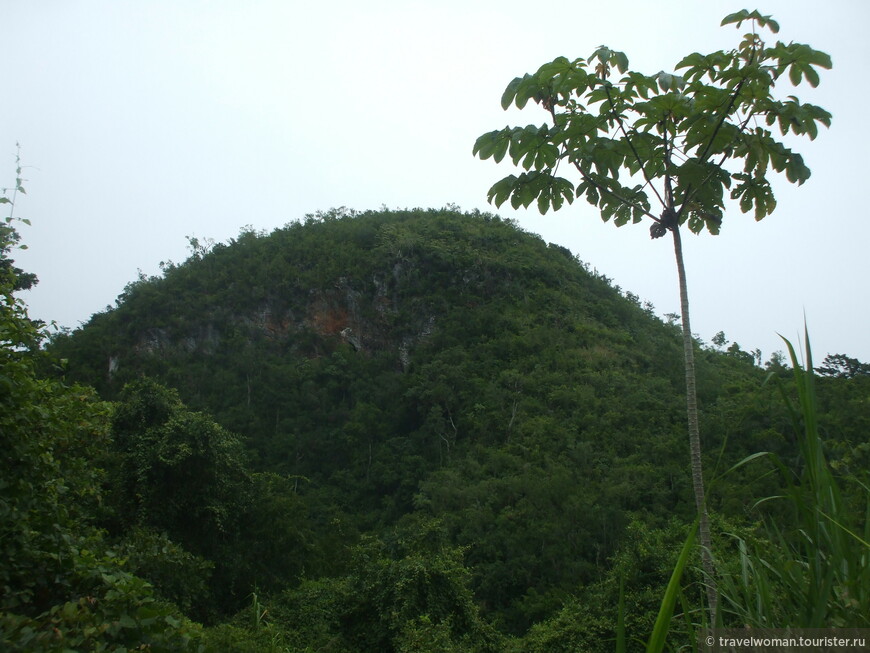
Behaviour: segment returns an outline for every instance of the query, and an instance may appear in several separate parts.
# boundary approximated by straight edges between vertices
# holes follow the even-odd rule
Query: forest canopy
[[[192,644],[224,650],[260,650],[272,639],[291,651],[332,644],[338,650],[431,650],[437,644],[463,650],[560,650],[552,643],[608,651],[615,636],[619,583],[625,583],[629,633],[643,640],[652,628],[658,603],[694,511],[685,464],[680,331],[565,251],[493,215],[442,210],[322,213],[268,234],[245,231],[231,242],[196,252],[158,277],[131,282],[116,304],[77,331],[53,336],[46,355],[33,349],[27,364],[34,381],[67,393],[99,392],[91,427],[103,435],[63,463],[86,471],[79,494],[92,497],[67,523],[72,531],[90,536],[129,579],[143,583],[134,600],[158,601]],[[760,521],[788,513],[784,505],[752,506],[783,486],[760,460],[721,476],[733,464],[762,450],[774,453],[790,468],[801,469],[791,418],[777,388],[788,389],[790,370],[776,360],[763,369],[745,351],[695,343],[709,467],[720,471],[709,498],[723,556],[734,549],[726,531],[758,542]],[[825,445],[835,469],[858,476],[866,471],[866,375],[830,374],[817,380],[823,422],[832,428]],[[69,586],[39,608],[22,586],[14,632],[38,631],[62,596],[92,596]],[[690,565],[684,584],[686,596],[699,598],[704,577]],[[690,623],[675,624],[673,637],[689,637]]]

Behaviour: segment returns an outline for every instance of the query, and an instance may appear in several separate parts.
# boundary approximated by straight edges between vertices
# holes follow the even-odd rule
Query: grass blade
[[[655,624],[646,648],[647,653],[660,653],[664,648],[665,642],[672,618],[674,606],[680,589],[681,577],[693,550],[698,528],[698,519],[696,519],[683,546],[665,592]]]

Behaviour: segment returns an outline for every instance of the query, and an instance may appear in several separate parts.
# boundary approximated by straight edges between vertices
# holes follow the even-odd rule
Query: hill
[[[194,620],[215,625],[205,635],[216,650],[261,650],[249,642],[277,638],[292,650],[385,651],[431,650],[610,650],[623,583],[629,636],[645,640],[694,510],[689,483],[680,331],[565,251],[493,215],[442,210],[339,212],[314,215],[268,234],[246,230],[230,243],[204,247],[193,239],[190,259],[128,285],[116,304],[74,332],[53,337],[48,353],[65,360],[64,379],[93,386],[112,404],[109,447],[90,463],[103,473],[102,509],[88,513],[130,567]],[[696,344],[703,447],[722,574],[739,559],[732,533],[767,550],[758,520],[791,521],[788,504],[772,501],[755,508],[757,498],[780,494],[790,474],[802,474],[797,435],[780,389],[788,396],[790,371],[773,359],[763,371],[736,344],[723,351]],[[866,374],[840,374],[830,366],[818,385],[821,423],[832,427],[825,448],[834,468],[851,477],[866,468]],[[762,450],[777,455],[784,465],[772,470],[765,458],[726,472],[735,463]],[[701,592],[700,573],[690,567],[685,592]],[[691,640],[691,627],[683,618],[681,638]]]
[[[168,266],[163,277],[130,283],[115,308],[94,316],[81,330],[55,339],[51,350],[68,361],[68,377],[94,385],[105,398],[115,398],[126,383],[145,374],[177,390],[189,408],[208,411],[219,424],[243,438],[256,469],[285,475],[305,500],[319,539],[339,530],[348,543],[362,533],[381,532],[413,514],[439,517],[454,544],[465,546],[476,598],[513,633],[554,611],[566,594],[603,576],[633,517],[661,527],[671,516],[691,521],[679,332],[587,268],[571,254],[494,216],[443,211],[327,213],[264,235],[247,231],[230,243],[195,252],[186,263]],[[698,364],[709,453],[735,430],[735,410],[745,422],[748,408],[717,400],[760,381],[760,373],[745,358],[708,353]],[[343,566],[337,558],[318,568],[332,574]]]

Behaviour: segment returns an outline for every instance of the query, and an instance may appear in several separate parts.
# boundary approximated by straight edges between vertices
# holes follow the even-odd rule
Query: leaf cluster
[[[778,97],[776,86],[786,80],[796,87],[805,82],[814,88],[820,81],[818,70],[831,68],[830,56],[801,43],[764,43],[756,30],[767,28],[775,34],[780,27],[768,16],[745,11],[726,16],[722,25],[751,23],[752,29],[734,50],[690,54],[677,63],[675,72],[649,75],[629,70],[626,54],[601,46],[588,59],[560,57],[509,83],[502,97],[502,106],[523,109],[531,100],[547,113],[547,124],[505,128],[480,135],[473,148],[474,155],[499,162],[506,156],[524,172],[508,175],[491,187],[487,198],[498,206],[509,200],[515,209],[536,203],[541,214],[582,197],[598,208],[604,221],[612,219],[617,226],[649,218],[667,230],[664,216],[670,212],[696,233],[704,229],[718,234],[723,218],[726,198],[736,200],[744,213],[752,211],[757,221],[767,216],[777,207],[770,181],[771,172],[783,173],[789,182],[803,184],[811,175],[801,156],[784,145],[786,135],[817,137],[819,125],[830,126],[831,114],[822,108],[799,100],[796,96]]]

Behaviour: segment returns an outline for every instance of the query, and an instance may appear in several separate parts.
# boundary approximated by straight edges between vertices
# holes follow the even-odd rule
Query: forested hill
[[[590,273],[566,249],[542,241],[493,215],[421,211],[354,214],[340,210],[313,216],[267,235],[245,230],[231,244],[202,247],[196,240],[191,258],[181,265],[167,264],[163,278],[143,278],[128,285],[114,308],[96,316],[71,339],[72,371],[105,389],[118,388],[149,361],[182,362],[209,361],[209,376],[217,366],[213,357],[253,350],[266,359],[295,357],[311,360],[331,355],[345,342],[364,359],[393,357],[397,370],[408,371],[421,350],[478,344],[536,328],[551,328],[586,350],[591,364],[596,356],[641,365],[670,359],[671,331],[615,291],[604,278]],[[239,359],[228,367],[234,373],[244,372],[246,394],[251,373]],[[159,367],[161,376],[180,366],[169,364]],[[173,384],[186,385],[180,376]]]
[[[198,251],[184,264],[168,266],[163,277],[130,283],[114,309],[95,316],[82,330],[55,340],[53,350],[69,362],[69,377],[94,385],[106,398],[114,398],[126,382],[147,374],[178,390],[188,406],[209,411],[221,424],[251,440],[265,467],[320,480],[337,470],[364,475],[373,497],[394,496],[404,512],[424,470],[439,468],[467,446],[519,444],[557,427],[590,440],[608,440],[611,430],[627,434],[634,418],[650,435],[682,428],[682,368],[677,333],[575,260],[570,253],[491,215],[417,211],[346,216],[330,213],[263,235],[245,231],[232,243]],[[421,466],[404,479],[372,472],[387,460],[394,468],[397,455],[411,455]]]
[[[647,636],[675,550],[695,516],[690,487],[679,328],[666,323],[562,249],[490,214],[416,210],[320,214],[265,235],[247,231],[227,245],[195,246],[189,260],[129,285],[117,303],[78,330],[55,338],[49,350],[66,361],[65,378],[95,386],[104,398],[119,401],[113,428],[120,457],[114,471],[127,481],[135,526],[156,529],[215,567],[209,586],[199,595],[181,593],[191,604],[212,606],[192,616],[219,621],[249,599],[252,582],[273,598],[272,614],[309,646],[341,641],[350,650],[399,650],[402,638],[431,627],[463,650],[498,650],[498,637],[521,634],[546,619],[558,630],[558,610],[575,599],[569,618],[590,642],[612,636],[618,577],[626,579],[637,638]],[[785,411],[748,354],[699,349],[697,362],[706,466],[720,471],[747,454],[766,449],[792,455]],[[744,520],[751,499],[772,493],[771,478],[742,469],[714,485],[711,501],[717,518]],[[186,411],[202,411],[223,427],[216,431],[190,430]],[[223,543],[254,537],[253,562]],[[214,525],[196,531],[186,510],[206,512]],[[121,538],[130,521],[106,517],[109,533]],[[245,506],[231,488],[251,477]],[[186,449],[173,441],[180,432],[192,434]],[[160,573],[140,572],[160,589]],[[224,434],[202,445],[204,432]],[[233,563],[220,559],[224,550],[234,551]]]

